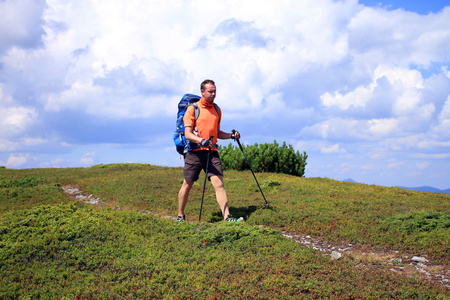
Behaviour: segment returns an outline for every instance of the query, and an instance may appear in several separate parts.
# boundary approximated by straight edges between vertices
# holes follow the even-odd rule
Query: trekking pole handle
[[[244,155],[245,157],[245,154],[240,142],[240,140],[234,137],[233,136],[236,132],[237,131],[233,129],[232,131],[232,139],[238,143],[239,148],[240,148]]]
[[[210,138],[208,139],[202,139],[200,143],[197,143],[201,146],[210,148],[214,146],[214,147],[216,146],[212,144],[213,142],[213,140],[214,136],[210,136]],[[209,143],[208,144],[205,142],[209,141]]]
[[[236,132],[236,130],[234,129],[232,130],[231,139],[235,140],[239,140],[235,138],[234,135]]]

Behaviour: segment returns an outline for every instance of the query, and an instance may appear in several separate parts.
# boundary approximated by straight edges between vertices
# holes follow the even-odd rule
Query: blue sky
[[[447,1],[359,1],[354,0],[242,1],[118,1],[6,0],[0,3],[0,164],[10,168],[83,167],[99,164],[126,162],[148,163],[166,166],[183,166],[183,161],[176,152],[172,141],[178,102],[184,93],[199,93],[199,82],[207,78],[216,80],[218,93],[216,101],[223,110],[222,130],[239,129],[244,144],[285,142],[308,154],[306,177],[326,177],[341,180],[349,178],[362,183],[389,186],[432,186],[443,189],[450,188],[450,5]]]
[[[414,12],[419,14],[426,15],[430,13],[437,13],[441,11],[444,7],[449,6],[448,0],[432,0],[428,1],[414,0],[407,0],[387,1],[367,0],[363,0],[358,2],[367,6],[382,8],[382,9],[395,10],[401,9],[407,11]]]

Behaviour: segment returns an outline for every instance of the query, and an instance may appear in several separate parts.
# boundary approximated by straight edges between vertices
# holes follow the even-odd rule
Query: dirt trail
[[[346,256],[350,256],[355,259],[360,261],[357,267],[366,268],[376,268],[381,269],[387,272],[392,272],[404,276],[419,277],[425,280],[450,289],[450,262],[443,264],[438,264],[434,263],[426,257],[416,256],[409,256],[398,251],[392,250],[378,251],[364,245],[344,244],[336,243],[327,241],[319,237],[313,237],[307,234],[296,233],[281,231],[283,235],[287,238],[295,240],[299,245],[312,248],[333,259],[341,259]],[[98,206],[108,206],[108,204],[99,198],[84,193],[76,187],[70,186],[65,186],[61,188],[71,199],[87,203]],[[165,217],[175,220],[177,218],[170,216]]]
[[[407,276],[419,277],[423,279],[445,287],[450,289],[450,263],[444,264],[439,264],[433,263],[429,258],[418,256],[409,256],[394,250],[386,250],[380,251],[363,245],[343,244],[335,243],[324,240],[319,237],[313,237],[296,233],[292,233],[282,232],[284,236],[297,242],[301,245],[312,248],[323,253],[323,255],[330,256],[330,259],[341,259],[346,256],[352,257],[360,262],[358,267],[365,268],[376,268],[395,273],[400,275]]]

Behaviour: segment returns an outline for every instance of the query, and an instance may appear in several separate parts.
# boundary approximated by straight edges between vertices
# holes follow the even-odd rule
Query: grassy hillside
[[[133,164],[97,165],[90,168],[11,170],[0,168],[0,299],[75,299],[141,299],[291,299],[356,299],[379,298],[408,299],[447,299],[450,293],[445,287],[434,286],[413,277],[397,276],[387,268],[370,268],[358,259],[350,257],[335,261],[317,251],[302,247],[281,235],[279,230],[320,236],[326,240],[366,245],[378,249],[394,249],[410,255],[421,255],[445,264],[450,259],[450,195],[419,192],[354,183],[340,182],[324,178],[301,178],[277,174],[256,174],[271,208],[264,210],[264,202],[251,174],[247,172],[225,172],[225,182],[233,216],[246,218],[245,224],[225,224],[221,218],[212,187],[208,186],[205,197],[201,224],[197,223],[202,189],[202,181],[194,186],[186,212],[189,223],[179,224],[163,216],[176,216],[178,191],[182,181],[182,169]],[[71,200],[63,193],[62,186],[75,186],[102,199],[103,203],[94,206]]]

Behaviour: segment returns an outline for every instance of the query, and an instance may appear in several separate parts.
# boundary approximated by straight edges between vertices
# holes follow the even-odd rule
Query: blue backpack
[[[199,148],[199,145],[186,140],[184,130],[185,130],[184,125],[183,118],[189,105],[194,105],[194,112],[195,120],[197,120],[199,115],[199,109],[197,103],[201,97],[193,94],[185,94],[180,101],[178,105],[178,111],[177,115],[176,128],[173,138],[176,148],[177,152],[182,155],[189,151]],[[214,102],[214,106],[219,116],[219,124],[220,122],[220,112],[218,107]]]

